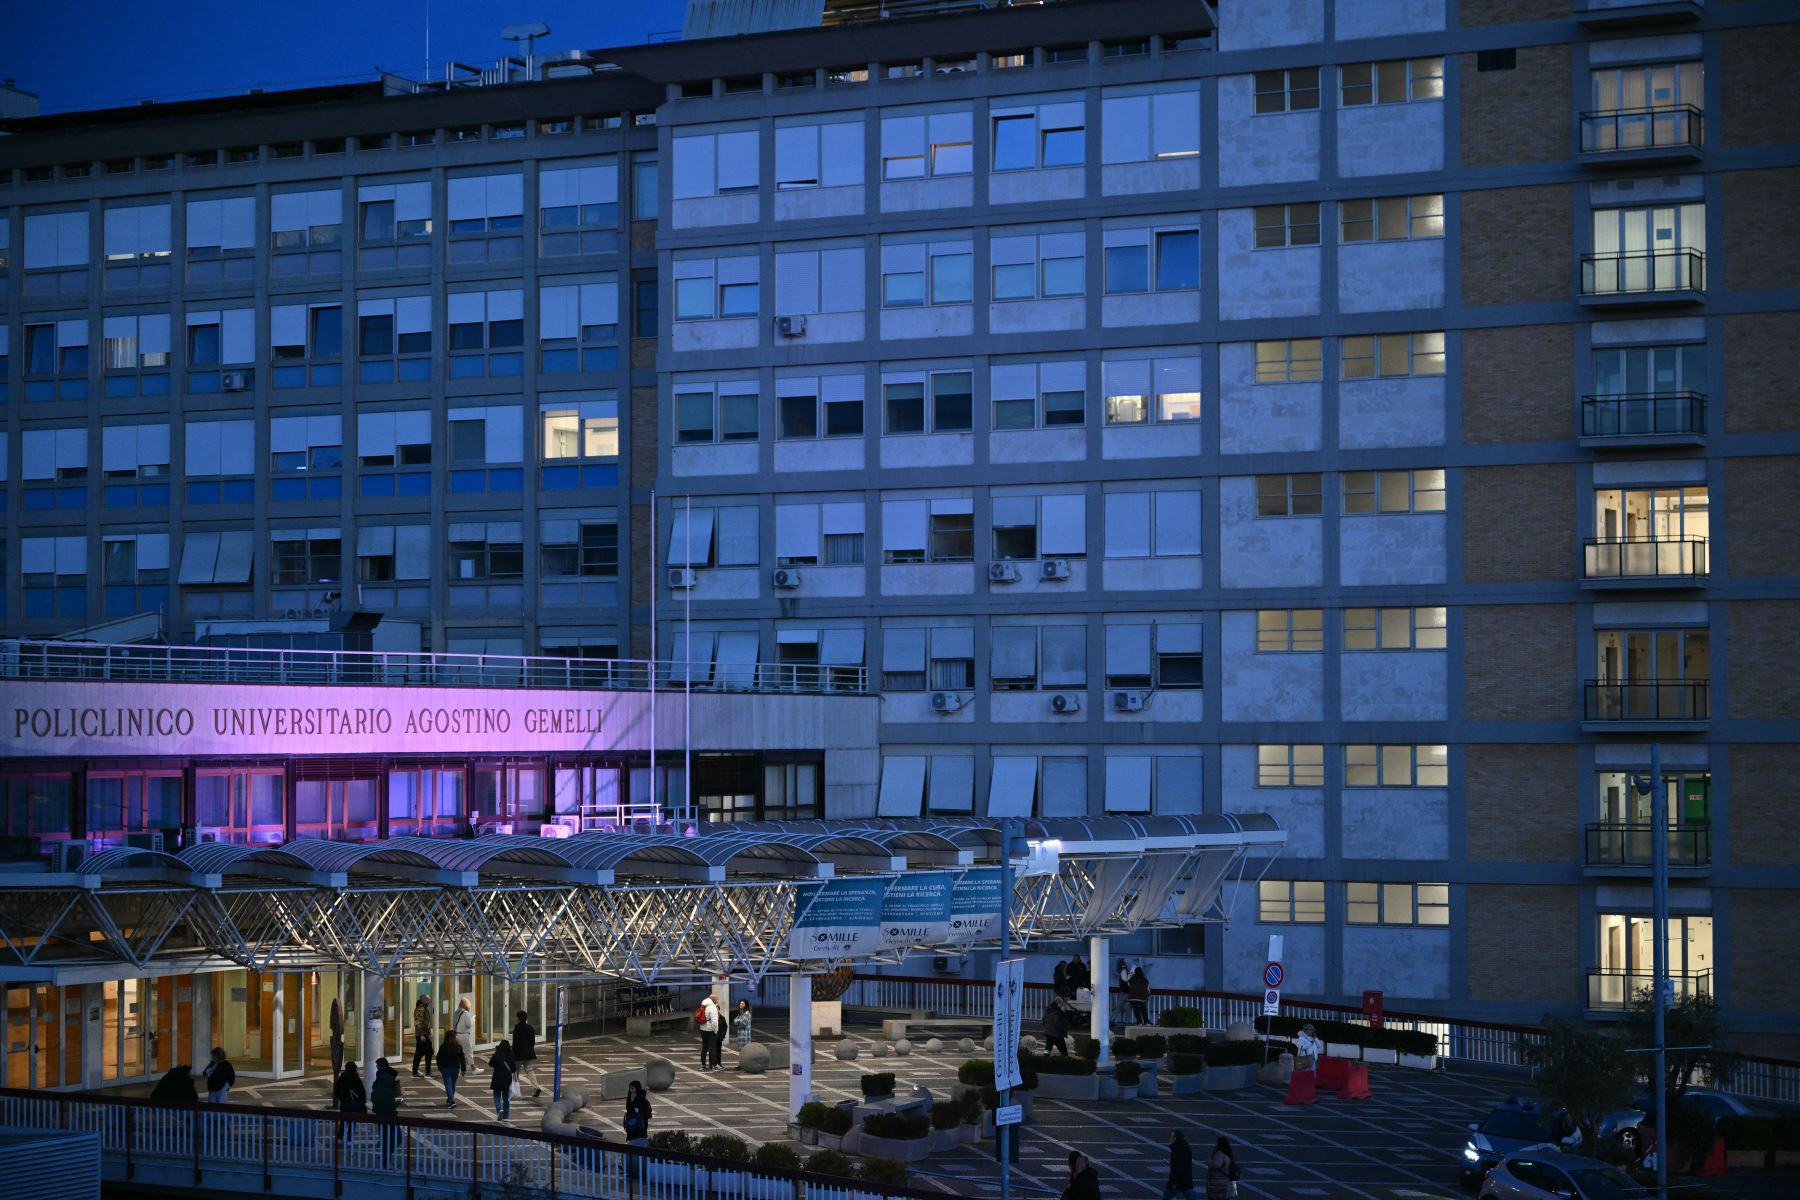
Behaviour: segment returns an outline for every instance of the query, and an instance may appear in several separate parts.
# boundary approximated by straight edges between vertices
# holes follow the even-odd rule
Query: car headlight
[[[1472,1143],[1466,1143],[1463,1153],[1464,1158],[1470,1162],[1478,1162],[1480,1158],[1479,1152]]]

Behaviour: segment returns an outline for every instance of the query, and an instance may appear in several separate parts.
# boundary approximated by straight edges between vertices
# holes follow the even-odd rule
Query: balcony
[[[1703,11],[1702,0],[1588,0],[1586,7],[1575,14],[1578,21],[1585,29],[1613,32],[1629,29],[1646,29],[1661,26],[1678,26],[1699,21]]]
[[[1693,162],[1701,158],[1704,127],[1703,111],[1693,105],[1583,113],[1581,117],[1581,143],[1579,157],[1586,164],[1601,166],[1639,166],[1649,164]]]
[[[1706,427],[1706,396],[1690,391],[1669,392],[1584,396],[1581,401],[1581,443],[1593,447],[1640,448],[1650,446],[1691,446],[1704,444]]]
[[[1705,299],[1705,256],[1702,251],[1689,247],[1663,250],[1619,251],[1583,254],[1581,260],[1581,302],[1588,307],[1673,306],[1696,304]]]
[[[1710,719],[1709,681],[1699,680],[1660,682],[1621,682],[1590,680],[1584,683],[1583,724],[1588,731],[1637,730],[1663,732],[1690,732],[1704,730]]]
[[[1655,975],[1649,971],[1626,971],[1604,968],[1589,971],[1587,1009],[1597,1011],[1623,1012],[1638,993],[1652,990]],[[1697,974],[1687,975],[1670,973],[1675,1000],[1696,996],[1710,996],[1712,992],[1712,971],[1705,971]]]
[[[1705,537],[1652,537],[1639,538],[1590,538],[1585,540],[1582,585],[1589,588],[1689,588],[1705,586],[1708,571],[1707,544]]]
[[[1653,852],[1653,826],[1649,823],[1602,822],[1585,825],[1585,866],[1591,874],[1641,874],[1651,869]],[[1698,873],[1709,869],[1711,859],[1710,822],[1695,822],[1671,826],[1667,831],[1668,866],[1672,872]]]

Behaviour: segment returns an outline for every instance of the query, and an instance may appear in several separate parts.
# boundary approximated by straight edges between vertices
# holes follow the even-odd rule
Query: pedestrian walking
[[[1240,1173],[1230,1141],[1221,1135],[1215,1143],[1215,1148],[1208,1162],[1206,1180],[1206,1200],[1233,1200],[1238,1194],[1237,1182]]]
[[[535,1073],[537,1031],[530,1022],[528,1012],[519,1012],[512,1033],[512,1053],[516,1080],[522,1097],[526,1088],[530,1088],[532,1098],[542,1097],[542,1088],[537,1083]]]
[[[491,1071],[489,1087],[493,1095],[497,1118],[504,1121],[510,1119],[510,1102],[514,1085],[514,1051],[510,1042],[503,1040],[497,1045],[489,1063]]]
[[[737,1009],[733,1012],[730,1021],[730,1031],[733,1035],[740,1054],[753,1041],[753,1011],[750,1001],[746,998],[740,998]]]
[[[223,1104],[228,1103],[230,1090],[236,1080],[235,1070],[221,1047],[214,1047],[208,1064],[203,1071],[206,1081],[208,1103]]]
[[[1077,992],[1082,989],[1091,987],[1091,976],[1088,968],[1078,952],[1073,952],[1066,968],[1066,976],[1072,992]]]
[[[701,1034],[701,1069],[705,1071],[718,1069],[723,1028],[722,1017],[714,997],[709,993],[704,997],[695,1015]]]
[[[475,1046],[474,1019],[469,999],[465,996],[459,1000],[457,1009],[453,1017],[452,1028],[466,1055],[472,1054]],[[466,1067],[472,1075],[480,1073],[480,1067],[471,1059]]]
[[[1127,984],[1127,994],[1136,1025],[1149,1025],[1148,1003],[1150,996],[1150,984],[1141,961],[1130,975]]]
[[[467,1057],[454,1029],[445,1032],[443,1041],[436,1054],[436,1064],[446,1094],[446,1107],[454,1109],[456,1102],[455,1095],[456,1083],[467,1062]]]
[[[151,1099],[160,1101],[193,1104],[198,1102],[198,1096],[189,1065],[184,1063],[174,1067],[161,1077],[151,1093]]]
[[[377,1060],[375,1076],[369,1094],[370,1109],[381,1122],[382,1159],[384,1167],[388,1164],[394,1144],[400,1131],[396,1121],[401,1099],[398,1073],[384,1057]]]
[[[420,1077],[422,1062],[426,1077],[431,1074],[435,1059],[434,1048],[434,1010],[429,992],[421,992],[413,1008],[413,1025],[415,1048],[411,1071],[414,1077]]]
[[[1309,1022],[1303,1026],[1296,1040],[1296,1048],[1295,1069],[1300,1070],[1313,1070],[1317,1068],[1319,1058],[1324,1054],[1325,1046],[1316,1034],[1314,1025]]]
[[[1080,1151],[1071,1151],[1069,1157],[1069,1182],[1062,1194],[1062,1200],[1100,1200],[1101,1195],[1096,1171],[1088,1157]]]
[[[352,1062],[345,1065],[335,1081],[333,1092],[334,1105],[340,1113],[363,1113],[367,1111],[367,1093],[356,1064]]]
[[[1161,1200],[1194,1200],[1193,1191],[1194,1185],[1192,1148],[1178,1129],[1170,1132],[1169,1173]]]
[[[652,1106],[645,1088],[634,1079],[628,1087],[622,1126],[627,1142],[633,1145],[647,1145],[648,1127],[652,1114]]]
[[[1046,1052],[1053,1051],[1066,1057],[1069,1053],[1067,1038],[1071,1025],[1067,999],[1059,995],[1054,997],[1046,1009],[1042,1019],[1042,1026],[1046,1042]]]
[[[333,1076],[341,1072],[344,1058],[344,1030],[343,1015],[340,1000],[334,996],[331,1005],[329,1020],[330,1037],[329,1042]]]
[[[1068,964],[1062,960],[1058,960],[1054,965],[1052,982],[1054,995],[1059,998],[1073,999],[1073,990],[1068,981]]]

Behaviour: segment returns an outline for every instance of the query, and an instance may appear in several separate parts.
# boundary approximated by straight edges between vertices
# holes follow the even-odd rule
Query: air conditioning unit
[[[964,694],[957,692],[934,692],[931,698],[932,710],[941,714],[950,714],[961,710],[967,704],[968,698]]]
[[[85,841],[56,841],[49,844],[50,858],[50,870],[54,873],[74,872],[88,855],[89,847]]]
[[[776,329],[779,336],[792,338],[805,336],[807,326],[807,317],[802,314],[797,314],[776,317]]]
[[[801,573],[797,569],[787,568],[776,568],[772,574],[773,586],[778,589],[795,589],[801,586]]]
[[[128,847],[136,849],[158,852],[164,852],[164,835],[161,830],[154,831],[125,833],[124,844]]]
[[[667,575],[668,586],[672,589],[693,589],[696,585],[697,577],[694,569],[689,567],[669,568]]]
[[[1055,693],[1050,698],[1050,706],[1053,713],[1066,715],[1078,713],[1081,709],[1081,699],[1079,693]]]
[[[1046,559],[1041,564],[1041,578],[1046,581],[1069,580],[1071,573],[1071,563],[1065,559]]]
[[[1123,689],[1112,692],[1112,700],[1114,711],[1129,712],[1143,711],[1147,698],[1147,694],[1144,690],[1128,689]]]
[[[941,975],[957,975],[962,973],[966,966],[966,956],[961,954],[935,955],[932,960],[934,972]]]
[[[991,582],[1000,583],[1018,582],[1020,576],[1017,568],[1012,562],[992,562],[989,568],[989,578]]]
[[[224,392],[242,392],[247,390],[249,386],[249,373],[241,371],[227,371],[222,374],[221,387]]]

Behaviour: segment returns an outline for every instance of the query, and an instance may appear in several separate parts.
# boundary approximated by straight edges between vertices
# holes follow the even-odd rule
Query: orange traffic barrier
[[[1357,1063],[1346,1063],[1346,1077],[1339,1091],[1338,1098],[1342,1100],[1368,1100],[1373,1098],[1369,1086],[1367,1064]]]
[[[1700,1177],[1712,1177],[1724,1175],[1726,1171],[1726,1146],[1723,1139],[1715,1139],[1709,1152],[1696,1167],[1694,1174]]]
[[[1347,1060],[1330,1056],[1320,1056],[1316,1070],[1318,1089],[1333,1091],[1339,1090],[1344,1084],[1349,1064]]]
[[[1290,1105],[1306,1105],[1316,1103],[1318,1098],[1315,1082],[1315,1072],[1310,1070],[1296,1070],[1291,1075],[1283,1103]]]

